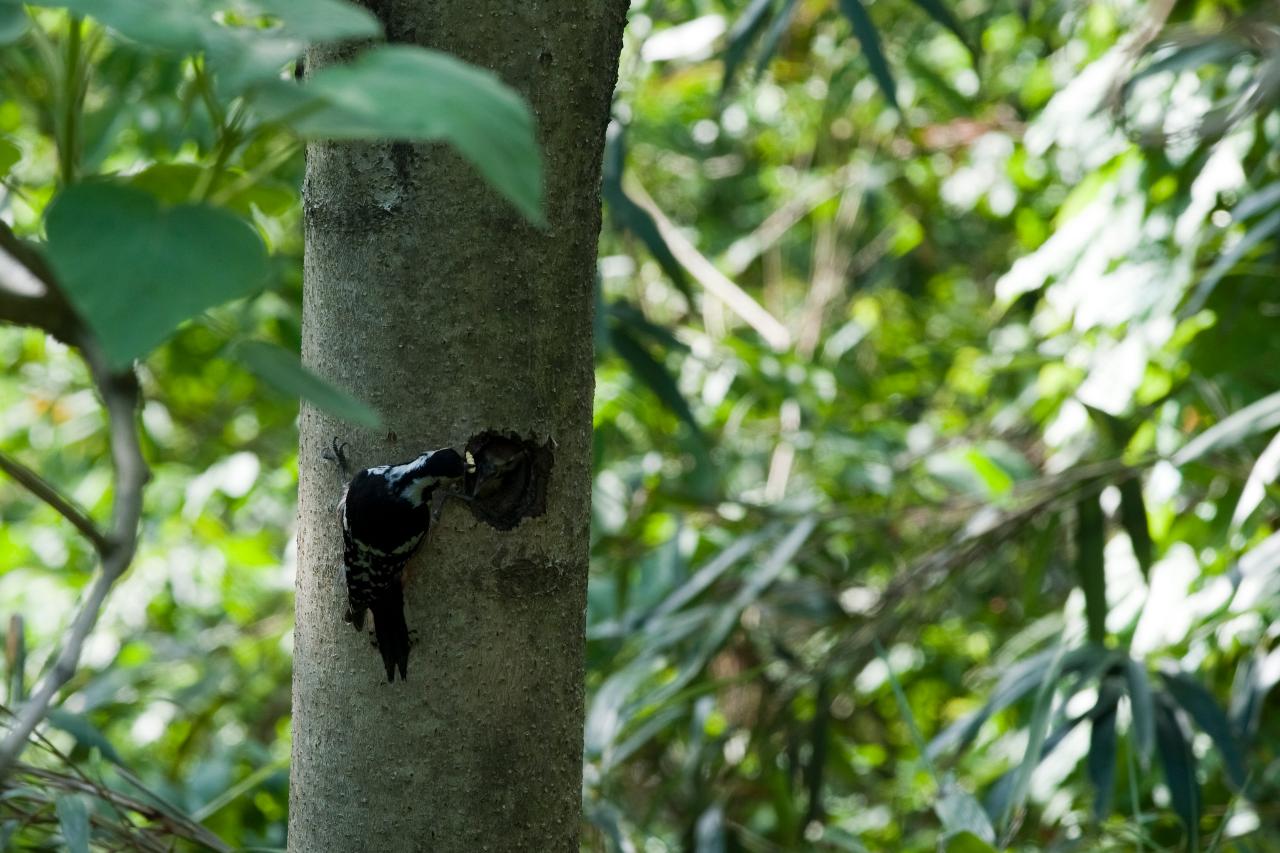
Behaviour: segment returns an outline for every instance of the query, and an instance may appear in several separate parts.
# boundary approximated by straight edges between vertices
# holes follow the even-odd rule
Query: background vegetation
[[[1280,228],[1277,8],[1272,3],[862,0],[634,0],[605,169],[606,232],[601,243],[583,847],[595,850],[1280,850],[1280,721],[1272,689],[1280,677],[1280,548],[1273,482],[1280,468],[1275,234]],[[45,213],[60,187],[99,174],[169,204],[198,199],[253,225],[266,248],[261,286],[183,326],[142,363],[144,448],[152,469],[138,559],[119,585],[45,736],[0,798],[0,836],[21,847],[141,845],[200,821],[231,847],[282,847],[287,796],[297,400],[288,393],[318,394],[261,348],[299,346],[301,120],[218,67],[218,40],[165,45],[165,21],[148,30],[0,2],[0,160],[4,219],[18,236],[57,243]],[[0,448],[60,485],[94,517],[106,517],[112,500],[104,417],[71,351],[35,330],[0,329]],[[45,666],[97,562],[90,544],[13,482],[0,479],[0,609],[23,618],[8,647],[7,704],[14,708]]]

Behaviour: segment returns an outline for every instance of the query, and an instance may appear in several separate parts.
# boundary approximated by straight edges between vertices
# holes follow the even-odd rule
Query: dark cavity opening
[[[477,517],[499,530],[513,530],[523,519],[542,516],[546,510],[546,494],[553,464],[553,441],[549,439],[541,443],[534,439],[525,439],[512,432],[486,431],[472,438],[465,448],[475,464],[474,470],[467,473],[465,484],[466,493],[471,497],[470,507]]]

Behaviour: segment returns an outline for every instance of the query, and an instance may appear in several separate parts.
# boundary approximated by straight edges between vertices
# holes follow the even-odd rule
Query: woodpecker
[[[463,457],[450,447],[427,452],[404,464],[374,466],[356,473],[345,487],[338,508],[344,540],[344,565],[349,608],[343,619],[362,631],[367,610],[372,612],[376,639],[389,682],[394,682],[397,669],[403,681],[406,677],[410,640],[404,613],[403,587],[405,566],[426,536],[432,519],[432,496],[439,486],[462,478],[467,471]],[[344,451],[335,438],[333,452],[344,472],[348,472]]]

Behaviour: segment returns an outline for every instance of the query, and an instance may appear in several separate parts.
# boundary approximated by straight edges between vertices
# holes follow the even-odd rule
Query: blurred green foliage
[[[1273,687],[1280,678],[1280,548],[1273,482],[1280,468],[1276,262],[1279,59],[1273,6],[1211,0],[1174,4],[887,0],[634,0],[605,168],[606,231],[601,241],[583,847],[594,850],[1266,850],[1280,847],[1280,721]],[[270,123],[227,146],[201,99],[198,62],[148,51],[90,22],[80,173],[111,173],[171,204],[197,188],[255,227],[270,252],[266,290],[188,323],[144,362],[146,450],[154,468],[140,558],[113,598],[48,737],[83,772],[119,792],[141,784],[234,846],[283,846],[287,792],[296,407],[224,353],[229,339],[246,334],[297,349],[300,293],[300,147]],[[110,501],[103,422],[78,361],[39,333],[0,332],[0,449],[30,463],[100,517]],[[67,44],[67,17],[42,9],[30,26],[0,3],[0,154],[5,222],[34,239],[59,181],[59,88],[40,63]],[[37,676],[93,566],[93,552],[51,511],[0,480],[0,608],[27,618],[25,684]],[[73,842],[85,804],[45,779],[24,823],[0,807],[0,832]]]

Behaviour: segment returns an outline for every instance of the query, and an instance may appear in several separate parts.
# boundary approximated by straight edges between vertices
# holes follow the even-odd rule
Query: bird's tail
[[[370,609],[374,618],[374,629],[379,651],[382,657],[389,682],[394,682],[397,668],[402,680],[407,680],[407,667],[410,645],[409,633],[404,614],[403,592],[399,583],[394,583],[373,603]]]

